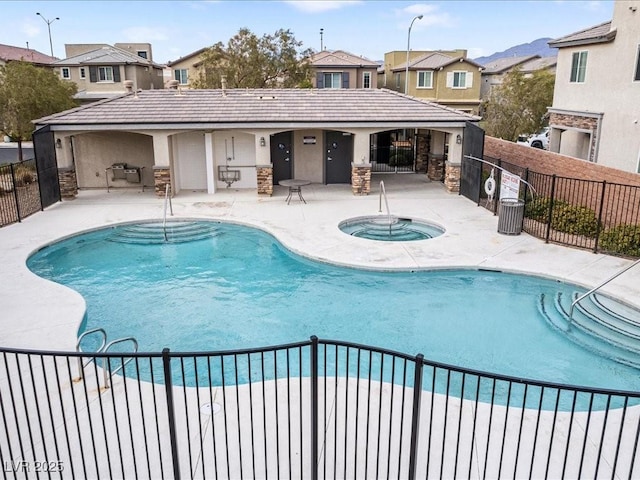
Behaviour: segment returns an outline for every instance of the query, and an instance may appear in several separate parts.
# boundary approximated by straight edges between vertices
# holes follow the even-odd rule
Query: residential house
[[[378,70],[378,85],[387,88],[469,113],[477,114],[480,106],[480,73],[484,67],[467,58],[465,49],[451,51],[409,51],[409,60],[407,69],[407,51],[394,51],[385,53],[383,68]],[[408,71],[408,82],[406,75]]]
[[[194,80],[198,78],[203,54],[209,47],[205,47],[195,51],[176,60],[167,63],[167,67],[171,69],[171,79],[178,81],[181,88],[192,88]]]
[[[314,88],[349,88],[353,89],[357,88],[372,89],[377,88],[377,75],[378,63],[342,50],[331,51],[325,50],[311,56],[310,60],[311,72],[311,81]]]
[[[508,57],[500,58],[484,65],[484,69],[481,74],[481,80],[480,95],[482,99],[487,99],[490,95],[494,88],[501,85],[506,75],[515,69],[519,69],[526,76],[530,76],[536,71],[544,69],[554,74],[557,62],[557,56],[547,57],[542,57],[539,55],[528,55],[530,56]]]
[[[0,66],[4,65],[11,61],[21,61],[30,63],[39,66],[48,66],[58,59],[32,49],[0,44]]]
[[[275,186],[282,180],[294,178],[325,184],[350,184],[355,195],[366,194],[370,191],[374,158],[371,150],[375,134],[404,129],[415,133],[418,161],[425,162],[432,153],[440,158],[447,188],[457,192],[463,155],[463,136],[469,122],[479,122],[479,118],[436,104],[383,89],[183,89],[173,88],[160,90],[145,90],[90,104],[37,120],[34,142],[43,142],[42,148],[37,148],[38,161],[57,165],[63,197],[72,197],[78,189],[135,186],[152,186],[159,195],[164,195],[166,185],[170,185],[172,193],[199,190],[212,194],[227,187],[253,189],[259,194],[271,195]]]
[[[152,61],[151,44],[117,44],[113,46],[102,44],[78,44],[64,45],[67,58],[57,61],[52,64],[62,79],[76,83],[79,91],[74,98],[84,103],[91,102],[120,95],[124,89],[124,81],[130,81],[132,90],[162,89],[164,85],[163,72],[163,67]]]
[[[559,48],[553,104],[549,110],[551,131],[550,150],[556,152],[626,171],[640,173],[640,1],[618,1],[614,3],[613,20],[548,42],[550,46]]]

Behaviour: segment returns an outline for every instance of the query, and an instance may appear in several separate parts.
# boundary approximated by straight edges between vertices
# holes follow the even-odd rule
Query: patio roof
[[[300,125],[320,124],[372,126],[415,123],[427,126],[442,126],[461,127],[466,121],[478,122],[480,118],[448,107],[384,89],[244,89],[218,90],[146,90],[123,95],[49,116],[35,121],[39,125],[50,125],[54,129],[63,130],[65,126],[74,127],[82,126],[90,127],[143,126],[154,129],[190,125],[201,128],[280,125],[290,127]]]

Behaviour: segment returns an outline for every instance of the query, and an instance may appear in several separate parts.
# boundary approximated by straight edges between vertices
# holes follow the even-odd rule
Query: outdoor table
[[[306,204],[301,192],[302,192],[302,187],[311,184],[311,182],[307,180],[295,179],[288,179],[279,181],[279,185],[283,186],[288,187],[288,195],[286,199],[287,204],[289,204],[293,193],[297,193],[301,201],[302,201]]]

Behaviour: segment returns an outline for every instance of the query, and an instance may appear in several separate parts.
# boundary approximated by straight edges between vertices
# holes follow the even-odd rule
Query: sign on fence
[[[500,199],[518,199],[519,194],[520,180],[520,176],[510,173],[503,169],[501,177],[500,194]]]

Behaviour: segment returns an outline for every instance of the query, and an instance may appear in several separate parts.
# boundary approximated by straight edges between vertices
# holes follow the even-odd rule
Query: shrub
[[[580,206],[573,206],[566,202],[559,200],[553,202],[551,226],[554,230],[566,233],[586,236],[592,238],[598,233],[598,222],[594,211],[586,207]],[[548,218],[550,199],[543,197],[539,197],[526,204],[525,212],[525,216],[534,220],[542,222],[546,222]]]
[[[14,173],[15,177],[16,186],[25,186],[30,184],[35,181],[35,172],[33,168],[28,166],[22,165],[18,165],[15,169]]]
[[[635,257],[640,257],[640,225],[636,224],[624,224],[605,230],[600,237],[600,248],[611,253],[615,253]]]
[[[409,166],[413,165],[413,155],[411,150],[398,150],[398,151],[390,155],[389,160],[389,166]]]

